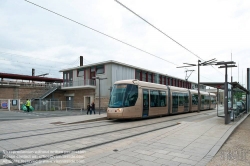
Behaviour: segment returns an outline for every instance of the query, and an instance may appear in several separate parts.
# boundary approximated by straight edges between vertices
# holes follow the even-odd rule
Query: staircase
[[[38,98],[39,99],[43,99],[58,89],[58,87],[54,87],[50,89],[45,93]]]
[[[26,98],[31,100],[32,101],[36,99],[43,99],[58,89],[60,87],[53,87],[51,88],[48,89],[48,88],[41,90],[42,89],[36,90],[34,93],[34,91],[27,95],[28,96],[24,98],[26,99]]]

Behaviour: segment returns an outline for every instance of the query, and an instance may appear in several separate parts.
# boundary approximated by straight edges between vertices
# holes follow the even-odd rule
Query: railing
[[[87,86],[85,85],[95,86],[96,84],[95,85],[95,80],[89,79],[84,79],[86,80],[71,81],[63,82],[62,87],[67,87],[82,86]]]
[[[34,82],[30,82],[14,81],[0,81],[0,85],[15,85],[29,87],[51,87],[49,88],[54,87],[60,87],[62,83],[48,83]]]

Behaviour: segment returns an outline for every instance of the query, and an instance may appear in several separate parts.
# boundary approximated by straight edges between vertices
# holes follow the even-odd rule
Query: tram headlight
[[[122,108],[118,108],[117,111],[118,112],[122,112],[124,110]]]

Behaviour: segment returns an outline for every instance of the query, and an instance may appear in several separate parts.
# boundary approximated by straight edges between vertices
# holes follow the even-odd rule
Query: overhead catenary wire
[[[171,37],[161,30],[155,26],[139,15],[123,4],[117,0],[115,0],[115,1],[128,10],[144,21],[157,30],[166,36],[180,46],[186,50],[190,53],[197,57],[199,59],[203,61],[206,61],[199,56],[187,48]],[[210,65],[215,69],[216,70],[214,67],[215,66]],[[219,70],[216,71],[220,72],[222,74]]]
[[[75,23],[91,30],[107,37],[124,44],[138,50],[147,54],[155,57],[162,60],[167,62],[173,65],[178,66],[178,65],[173,62],[170,61],[153,54],[149,52],[137,47],[133,45],[116,38],[111,36],[107,34],[90,27],[79,22],[65,16],[61,14],[55,12],[51,10],[34,3],[27,0],[23,0],[33,5],[45,10],[61,17]]]
[[[25,1],[40,8],[41,8],[54,14],[64,18],[75,23],[85,27],[91,30],[103,35],[119,42],[136,49],[140,51],[155,57],[165,61],[173,65],[178,66],[178,65],[172,62],[158,56],[144,50],[137,47],[133,45],[116,38],[102,32],[90,27],[79,22],[67,17],[53,11],[41,6],[27,0],[23,0]]]
[[[160,32],[166,36],[180,46],[189,52],[197,57],[201,60],[206,61],[204,60],[200,57],[191,51],[187,48],[171,37],[155,26],[149,22],[145,19],[143,18],[139,15],[123,4],[117,0],[115,0],[115,1],[128,10],[140,18],[147,23]]]

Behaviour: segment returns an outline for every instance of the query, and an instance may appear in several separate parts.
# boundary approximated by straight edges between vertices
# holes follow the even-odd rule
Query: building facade
[[[82,108],[86,109],[88,103],[95,102],[97,109],[99,106],[99,98],[101,103],[100,107],[104,109],[108,106],[108,103],[112,86],[116,81],[130,79],[139,79],[137,80],[160,84],[186,88],[191,89],[197,89],[198,85],[196,83],[188,81],[165,74],[156,72],[126,64],[115,61],[108,61],[87,65],[66,69],[60,70],[63,74],[63,83],[61,89],[64,93],[65,100],[69,102],[73,108],[74,103],[82,103]],[[201,92],[206,90],[206,86],[201,85],[200,88]]]

